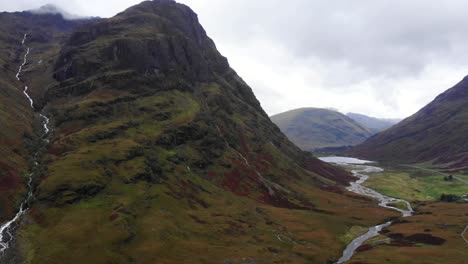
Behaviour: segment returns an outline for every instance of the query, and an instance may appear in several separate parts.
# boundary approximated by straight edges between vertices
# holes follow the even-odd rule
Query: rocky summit
[[[269,119],[248,85],[237,75],[198,22],[197,15],[188,7],[170,0],[143,1],[111,18],[67,20],[59,13],[23,12],[0,14],[0,103],[0,146],[0,215],[2,222],[13,218],[30,187],[34,198],[23,208],[28,210],[15,224],[11,242],[0,259],[1,263],[321,263],[337,261],[349,239],[345,237],[351,226],[372,226],[399,214],[381,208],[374,202],[346,191],[344,187],[355,178],[345,171],[322,162],[293,145]],[[25,86],[14,77],[24,61],[20,80],[27,85],[34,104],[32,109],[23,90]],[[50,119],[50,132],[44,135],[42,115]]]

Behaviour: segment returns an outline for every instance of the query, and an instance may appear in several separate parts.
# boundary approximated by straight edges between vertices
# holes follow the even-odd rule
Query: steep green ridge
[[[372,135],[372,132],[349,117],[336,111],[326,109],[314,108],[300,108],[272,116],[271,119],[291,141],[305,151],[309,151],[321,148],[339,147],[356,145],[362,142]]]
[[[323,263],[336,260],[347,242],[343,238],[353,226],[372,226],[398,214],[378,207],[374,202],[347,192],[343,187],[354,178],[347,172],[321,162],[293,145],[268,118],[250,88],[232,69],[200,25],[196,14],[187,7],[170,0],[146,1],[111,18],[91,21],[58,38],[43,42],[33,37],[27,44],[35,49],[31,56],[32,64],[42,58],[42,66],[31,67],[24,75],[31,83],[32,94],[40,109],[50,117],[53,130],[48,148],[43,158],[44,167],[35,192],[36,200],[18,228],[16,249],[0,259],[1,263],[238,263],[249,261],[272,263]],[[33,35],[33,27],[19,28]],[[56,48],[40,49],[42,43]]]
[[[362,144],[356,147],[352,152],[355,155],[372,159],[394,161],[404,163],[423,163],[432,164],[442,168],[458,170],[464,170],[468,165],[468,144],[466,137],[468,130],[468,124],[466,121],[468,117],[468,78],[465,77],[462,81],[450,89],[440,95],[433,101],[418,112],[412,116],[404,120],[395,126],[385,131],[374,136]]]
[[[387,129],[391,127],[401,121],[400,119],[391,119],[377,118],[361,114],[355,113],[348,113],[346,115],[354,120],[374,133],[377,133]]]

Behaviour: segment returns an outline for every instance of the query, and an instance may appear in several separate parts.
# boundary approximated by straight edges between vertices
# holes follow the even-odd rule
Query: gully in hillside
[[[10,247],[10,244],[13,239],[12,230],[15,226],[15,225],[28,210],[28,206],[31,201],[33,197],[33,188],[32,184],[34,175],[35,174],[31,173],[28,176],[28,193],[25,200],[21,204],[18,212],[13,219],[5,223],[0,226],[0,253],[2,253]],[[30,105],[34,110],[34,101],[30,96],[28,92],[29,87],[22,81],[20,77],[23,71],[24,67],[27,63],[28,56],[30,52],[30,48],[26,44],[27,38],[27,34],[25,34],[21,43],[26,49],[23,62],[20,66],[16,75],[17,80],[24,84],[24,88],[23,93],[28,100]],[[50,132],[49,125],[49,119],[43,114],[39,113],[42,120],[43,129],[44,137]],[[39,165],[37,161],[38,160],[34,160],[35,167]],[[34,159],[36,159],[38,153],[34,153]],[[46,144],[48,141],[45,138]]]

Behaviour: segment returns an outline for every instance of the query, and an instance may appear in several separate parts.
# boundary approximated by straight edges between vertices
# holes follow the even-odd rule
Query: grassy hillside
[[[271,117],[271,119],[291,141],[304,150],[309,151],[321,148],[325,148],[347,146],[355,145],[361,143],[373,134],[372,132],[352,119],[338,112],[332,110],[316,108],[301,108],[276,115]]]
[[[234,72],[202,28],[195,13],[187,7],[168,0],[144,1],[110,19],[100,19],[74,30],[73,34],[53,43],[58,45],[58,49],[37,49],[30,59],[47,58],[40,67],[30,68],[25,77],[38,88],[33,93],[41,108],[51,119],[53,130],[43,161],[44,170],[35,190],[36,200],[18,229],[16,251],[3,256],[2,263],[238,263],[249,261],[272,263],[322,263],[336,261],[348,241],[357,235],[353,230],[380,223],[399,214],[380,208],[374,201],[346,192],[343,187],[353,179],[349,173],[321,162],[292,145],[263,111],[248,85]],[[28,45],[39,48],[40,41],[32,38]]]
[[[433,101],[414,115],[406,119],[395,126],[385,131],[374,136],[354,149],[353,154],[359,156],[371,159],[402,162],[403,163],[427,163],[426,165],[432,164],[443,169],[459,171],[464,171],[468,164],[468,143],[466,140],[466,136],[468,129],[468,124],[466,121],[468,117],[468,79],[466,78],[452,88],[440,95]]]

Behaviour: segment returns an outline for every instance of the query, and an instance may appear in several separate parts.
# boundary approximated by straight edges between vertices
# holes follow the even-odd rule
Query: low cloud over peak
[[[356,112],[379,117],[407,117],[431,101],[439,94],[454,85],[468,74],[468,33],[466,12],[468,4],[467,0],[379,0],[362,0],[358,1],[326,0],[176,0],[189,6],[197,12],[201,22],[220,50],[229,60],[233,68],[250,84],[265,110],[271,115],[292,109],[307,106],[336,108],[343,112]],[[73,13],[90,16],[110,17],[143,0],[101,0],[90,3],[84,0],[19,0],[13,1],[1,0],[2,4],[0,8],[6,11],[22,11],[49,2],[73,11]],[[49,12],[60,13],[65,17],[74,18],[61,11],[45,9]]]
[[[36,9],[28,10],[28,12],[30,12],[34,14],[60,14],[63,18],[69,20],[82,19],[86,17],[84,17],[72,14],[57,6],[58,5],[50,4],[46,4]]]

